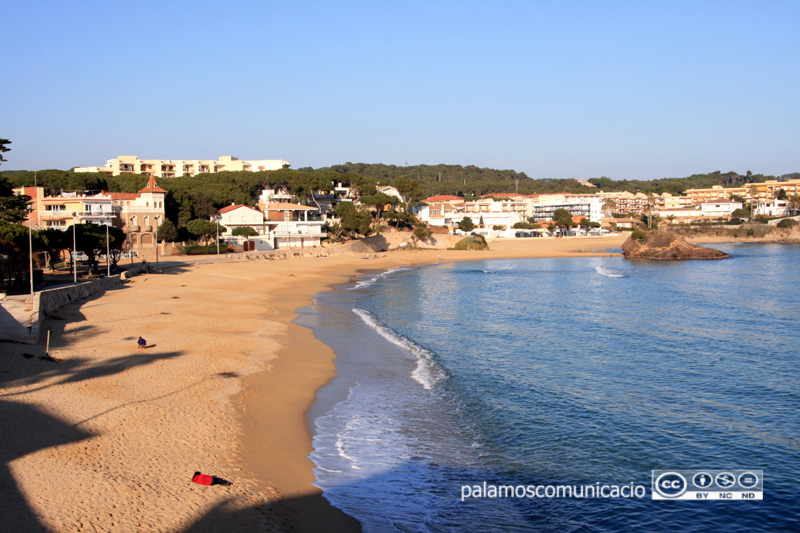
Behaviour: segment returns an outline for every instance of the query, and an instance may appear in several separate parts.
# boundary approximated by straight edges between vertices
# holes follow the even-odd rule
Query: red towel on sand
[[[197,473],[192,479],[193,482],[203,485],[208,485],[208,486],[212,485],[213,477],[205,474]]]

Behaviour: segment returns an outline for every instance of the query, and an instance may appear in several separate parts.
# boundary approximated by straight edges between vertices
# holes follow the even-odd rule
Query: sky
[[[516,170],[534,178],[658,179],[719,170],[777,175],[800,171],[800,0],[534,1],[235,1],[3,1],[0,5],[0,137],[12,140],[2,170],[99,166],[120,155],[137,155],[143,159],[214,159],[227,154],[244,159],[285,159],[296,169],[353,162],[407,165],[443,163]]]

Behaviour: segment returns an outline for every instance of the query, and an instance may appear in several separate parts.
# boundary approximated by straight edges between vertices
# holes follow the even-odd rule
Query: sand
[[[0,473],[0,497],[4,503],[0,531],[233,531],[358,531],[358,522],[329,505],[312,483],[311,440],[305,415],[318,389],[335,375],[334,353],[304,328],[291,323],[297,309],[329,285],[348,281],[361,269],[384,269],[406,265],[451,261],[496,258],[611,255],[601,250],[621,246],[622,237],[598,238],[528,239],[496,241],[484,252],[420,251],[389,252],[367,259],[360,256],[303,257],[280,261],[193,263],[142,276],[103,295],[56,311],[44,326],[52,332],[50,354],[61,363],[41,359],[45,347],[0,342],[0,450],[5,471]],[[195,470],[229,480],[233,485],[202,486],[190,482]],[[148,349],[136,349],[139,334],[148,341]]]

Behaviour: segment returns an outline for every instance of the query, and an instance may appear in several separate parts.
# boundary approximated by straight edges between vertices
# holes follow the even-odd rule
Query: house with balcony
[[[154,254],[156,247],[156,229],[164,221],[164,198],[167,191],[158,186],[153,175],[151,175],[147,185],[136,193],[106,193],[112,199],[112,208],[116,217],[114,225],[122,229],[126,233],[128,250],[140,255],[145,254]]]
[[[36,229],[56,228],[64,230],[69,228],[74,224],[92,223],[102,225],[115,225],[115,217],[112,206],[112,199],[109,194],[86,195],[75,192],[62,192],[56,196],[45,196],[43,187],[21,187],[13,190],[16,195],[26,195],[31,197],[30,205],[31,209],[26,224]]]
[[[256,208],[244,205],[231,204],[219,210],[220,224],[226,229],[220,234],[220,238],[229,243],[243,248],[247,251],[252,250],[264,251],[274,249],[274,243],[263,212]],[[256,231],[258,235],[250,237],[233,236],[233,230],[242,227],[249,227]]]
[[[308,247],[321,246],[321,239],[327,235],[322,229],[324,222],[318,214],[313,214],[319,210],[312,207],[286,202],[275,202],[266,206],[266,218],[265,223],[268,227],[273,240],[273,248]]]

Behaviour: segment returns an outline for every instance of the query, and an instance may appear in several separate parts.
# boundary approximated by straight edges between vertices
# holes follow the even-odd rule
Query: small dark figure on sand
[[[146,348],[147,343],[145,339],[144,339],[140,336],[137,342],[138,346],[139,349],[143,349]]]

